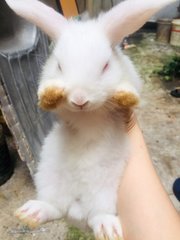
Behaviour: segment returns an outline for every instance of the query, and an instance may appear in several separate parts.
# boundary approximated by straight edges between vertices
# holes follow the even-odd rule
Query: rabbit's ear
[[[99,17],[99,21],[101,25],[102,24],[112,43],[113,44],[117,44],[126,36],[133,33],[134,32],[144,25],[144,24],[148,19],[162,8],[167,5],[171,3],[175,2],[175,0],[126,0],[116,6],[110,10],[110,11]]]
[[[36,25],[48,35],[51,39],[56,40],[58,39],[63,27],[66,25],[67,21],[64,17],[53,9],[49,7],[37,0],[5,0],[11,9],[19,15],[27,20],[32,23]]]

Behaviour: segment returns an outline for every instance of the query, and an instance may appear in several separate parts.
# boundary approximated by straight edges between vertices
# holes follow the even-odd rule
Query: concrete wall
[[[171,4],[171,5],[168,6],[163,9],[158,13],[151,18],[151,21],[155,21],[160,18],[175,18],[179,16],[180,18],[180,13],[178,13],[178,6],[180,6],[180,0],[175,1],[177,2]],[[114,5],[115,4],[119,4],[117,3],[124,1],[122,0],[113,0]]]
[[[172,4],[167,7],[166,7],[157,14],[151,18],[151,21],[155,21],[159,18],[175,18],[179,16],[180,18],[180,13],[178,13],[178,6],[180,6],[180,0],[177,0],[176,2]],[[109,2],[111,5],[112,1],[114,6],[115,5],[123,1],[124,0],[96,0],[96,5],[99,2]],[[80,1],[84,1],[88,2],[88,0],[78,0]],[[89,1],[92,2],[92,0]]]
[[[179,0],[174,3],[168,6],[163,9],[152,18],[152,20],[157,20],[159,18],[171,18],[169,19],[175,18],[179,16],[180,18],[180,13],[178,13],[178,7],[180,6],[180,2]]]
[[[57,9],[56,0],[41,0],[41,1],[54,8]]]
[[[151,21],[155,21],[159,18],[174,18],[178,16],[178,11],[177,9],[180,4],[180,0],[177,0],[176,2],[167,7],[166,7],[157,14],[151,18]],[[114,6],[115,5],[123,1],[123,0],[95,0],[96,6],[98,2],[102,2],[103,3],[102,5],[108,6],[103,8],[106,9],[111,6],[112,1]],[[84,7],[88,5],[88,2],[94,2],[91,0],[77,0],[78,3],[80,7],[81,10],[81,12]],[[54,0],[41,0],[44,2],[56,8],[56,1]],[[95,9],[91,11],[95,11],[96,14],[95,15],[97,14]],[[108,3],[109,1],[109,5]],[[179,16],[180,18],[180,15]]]

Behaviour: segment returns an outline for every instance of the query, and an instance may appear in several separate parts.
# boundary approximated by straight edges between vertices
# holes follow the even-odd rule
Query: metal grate
[[[48,55],[48,47],[49,45],[48,38],[34,26],[18,18],[17,16],[9,19],[12,20],[12,27],[13,31],[9,31],[9,35],[0,39],[0,102],[2,111],[8,125],[16,141],[18,151],[21,159],[27,163],[32,174],[34,173],[38,159],[39,152],[42,144],[42,141],[47,132],[50,128],[53,120],[51,116],[47,113],[45,113],[38,109],[37,104],[37,90],[39,73],[45,60]],[[19,44],[16,36],[20,31],[23,37],[23,31],[27,32],[21,42],[23,44]],[[32,36],[31,40],[27,39],[27,35]],[[14,24],[14,22],[18,22],[17,29]],[[3,40],[7,44],[3,45]],[[6,10],[5,6],[3,10]],[[14,44],[12,49],[12,43]],[[22,49],[19,49],[21,45]],[[7,11],[9,12],[8,6]]]

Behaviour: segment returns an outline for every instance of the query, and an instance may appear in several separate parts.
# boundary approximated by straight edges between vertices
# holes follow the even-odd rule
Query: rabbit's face
[[[91,21],[83,23],[70,22],[69,27],[64,31],[44,69],[39,88],[40,101],[42,100],[42,96],[48,94],[48,102],[50,97],[54,98],[52,106],[49,108],[66,108],[72,111],[90,111],[101,107],[105,105],[109,98],[113,96],[114,92],[117,88],[121,74],[121,70],[119,66],[118,60],[112,48],[109,40],[95,21]],[[54,96],[58,95],[52,91],[53,86],[56,93],[59,92],[59,98]],[[51,94],[47,93],[51,87]],[[45,106],[43,107],[47,109],[49,107]]]

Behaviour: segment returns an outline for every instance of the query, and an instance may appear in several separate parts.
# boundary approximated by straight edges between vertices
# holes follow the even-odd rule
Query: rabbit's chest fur
[[[72,217],[79,218],[76,210],[78,205],[84,218],[94,211],[99,211],[102,207],[111,213],[116,213],[116,200],[118,187],[127,157],[127,143],[121,114],[117,111],[96,113],[71,113],[64,111],[61,115],[63,120],[60,124],[56,124],[45,140],[41,155],[41,159],[35,181],[37,190],[45,186],[49,185],[52,192],[57,191],[56,196],[57,205],[62,204],[62,197],[64,200],[64,204],[66,209],[66,213]],[[102,204],[106,201],[105,206]]]

